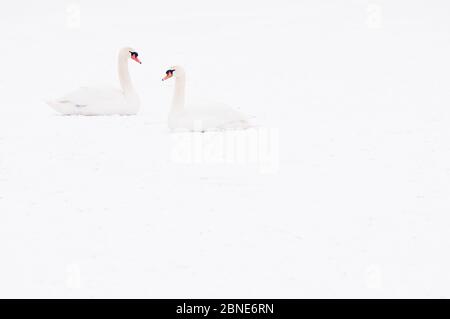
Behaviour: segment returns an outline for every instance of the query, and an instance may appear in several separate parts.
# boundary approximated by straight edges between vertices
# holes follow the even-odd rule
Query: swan
[[[248,117],[226,105],[212,105],[185,107],[185,98],[186,76],[184,68],[180,66],[175,66],[168,69],[165,76],[161,81],[165,81],[173,77],[175,78],[175,86],[171,109],[168,120],[168,125],[171,130],[179,129],[183,130],[204,132],[210,130],[244,129],[249,128]]]
[[[142,61],[138,58],[139,54],[131,48],[126,47],[120,50],[118,56],[118,72],[121,88],[121,90],[110,88],[99,88],[83,87],[56,100],[50,101],[46,101],[48,105],[58,112],[67,115],[134,115],[138,112],[140,104],[139,97],[133,88],[128,69],[128,60],[131,59],[142,65]]]

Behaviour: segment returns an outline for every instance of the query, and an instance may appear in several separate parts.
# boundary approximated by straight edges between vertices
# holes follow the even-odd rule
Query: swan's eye
[[[131,56],[133,57],[137,57],[140,55],[136,52],[132,52],[130,51]]]

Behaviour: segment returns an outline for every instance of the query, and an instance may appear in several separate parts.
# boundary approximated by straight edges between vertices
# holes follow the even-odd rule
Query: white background
[[[160,1],[129,0],[101,1],[18,0],[0,3],[0,297],[89,297],[187,298],[242,297],[248,298],[355,297],[449,297],[450,128],[450,4],[443,0],[358,0]],[[173,160],[173,140],[165,124],[174,83],[160,83],[166,68],[179,63],[187,69],[189,98],[215,98],[254,116],[261,127],[277,134],[271,152],[275,161],[268,172],[257,163],[178,163]],[[132,46],[140,55],[143,65],[133,64],[130,71],[143,103],[140,115],[133,117],[59,117],[43,102],[83,85],[100,84],[118,85],[116,71],[117,51],[124,46]]]

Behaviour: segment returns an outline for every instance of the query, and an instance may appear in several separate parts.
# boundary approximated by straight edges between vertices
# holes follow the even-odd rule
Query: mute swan
[[[111,88],[101,89],[103,88],[95,88],[83,87],[61,98],[54,101],[48,101],[47,104],[60,113],[67,115],[123,115],[133,115],[137,113],[139,109],[140,103],[139,97],[133,88],[128,69],[128,60],[131,59],[142,64],[138,57],[138,53],[130,48],[124,48],[119,51],[118,62],[118,72],[121,88],[122,90]]]
[[[191,107],[185,108],[185,85],[186,78],[184,69],[180,66],[175,66],[166,71],[166,76],[161,80],[165,81],[172,77],[175,77],[175,88],[172,103],[172,108],[169,114],[168,125],[171,130],[180,129],[192,131],[223,130],[228,129],[245,129],[249,127],[246,116],[225,105],[208,105],[205,107]]]

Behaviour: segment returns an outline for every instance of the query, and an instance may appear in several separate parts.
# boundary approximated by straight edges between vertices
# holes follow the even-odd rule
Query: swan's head
[[[121,55],[125,57],[129,58],[140,64],[142,64],[142,63],[138,57],[139,55],[134,49],[130,48],[126,47],[128,48],[123,48],[121,51]]]
[[[165,81],[173,77],[177,78],[184,77],[185,73],[183,68],[180,66],[173,66],[166,71],[166,76],[161,80],[164,81]]]
[[[131,59],[139,63],[139,64],[143,64],[142,63],[138,57],[140,55],[135,51],[129,51],[130,55],[131,55]]]

